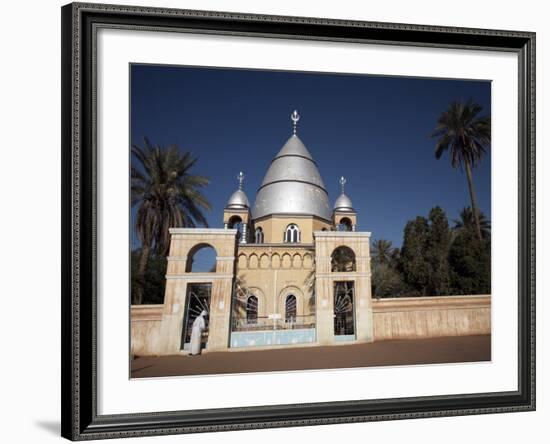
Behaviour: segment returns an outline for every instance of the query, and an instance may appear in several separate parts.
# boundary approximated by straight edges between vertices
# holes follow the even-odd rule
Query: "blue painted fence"
[[[261,331],[239,332],[232,332],[230,344],[233,348],[242,347],[260,346],[281,345],[308,343],[312,343],[316,341],[315,333],[315,329],[298,329],[296,330],[269,330]]]

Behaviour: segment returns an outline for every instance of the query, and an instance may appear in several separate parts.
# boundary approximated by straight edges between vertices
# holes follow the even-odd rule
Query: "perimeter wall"
[[[373,299],[374,341],[394,339],[410,339],[432,337],[490,334],[491,330],[491,295],[472,295],[470,296],[414,297],[379,299]]]
[[[477,335],[482,334],[491,334],[491,295],[473,295],[468,296],[416,297],[377,299],[372,299],[374,335],[374,341],[398,339],[411,339],[433,337]],[[162,347],[160,330],[164,305],[133,305],[131,309],[131,353],[140,356],[161,354]]]
[[[164,306],[164,304],[156,304],[154,305],[132,305],[131,310],[131,354],[141,356],[158,355],[161,348],[160,339],[160,330]]]

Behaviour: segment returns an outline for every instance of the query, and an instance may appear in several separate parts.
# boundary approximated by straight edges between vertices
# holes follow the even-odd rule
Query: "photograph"
[[[370,75],[362,74],[133,63],[129,64],[129,222],[130,294],[126,295],[130,311],[129,378],[142,378],[441,364],[491,361],[491,80]]]
[[[550,71],[550,7],[542,1],[502,2],[463,0],[447,5],[440,1],[150,0],[101,1],[32,0],[3,2],[1,92],[4,145],[0,178],[2,197],[1,239],[2,441],[7,444],[55,444],[75,442],[122,444],[333,444],[355,440],[371,444],[540,444],[550,436],[550,386],[542,376],[550,372],[550,302],[550,234],[550,124],[550,87],[543,85]]]
[[[383,441],[399,422],[432,418],[433,436],[466,437],[448,432],[451,422],[475,421],[484,432],[520,440],[523,435],[502,433],[495,415],[536,410],[536,272],[542,263],[537,258],[536,163],[537,27],[514,22],[534,15],[520,9],[502,23],[492,8],[474,7],[483,14],[448,21],[443,10],[390,8],[380,16],[359,7],[346,13],[341,4],[316,8],[230,8],[226,11],[163,6],[74,3],[61,7],[61,436],[71,440],[131,438],[219,432],[253,430],[267,439],[298,441],[316,430],[337,430],[330,440],[338,440],[343,428],[376,431]],[[522,431],[531,424],[512,414],[509,430]],[[427,434],[408,431],[395,440]],[[33,240],[34,226],[24,236]]]

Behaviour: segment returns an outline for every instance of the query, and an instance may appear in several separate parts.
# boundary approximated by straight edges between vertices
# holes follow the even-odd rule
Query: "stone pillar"
[[[229,346],[230,318],[230,313],[232,286],[232,279],[220,279],[213,283],[209,317],[209,330],[207,347],[208,351],[217,351],[226,350]]]
[[[158,349],[158,354],[163,355],[181,354],[181,342],[183,327],[186,300],[187,284],[186,280],[172,279],[167,276],[164,306],[160,330]]]
[[[248,225],[247,223],[243,223],[242,226],[242,232],[241,236],[240,243],[245,244],[247,243],[247,239],[248,233],[247,234]]]
[[[370,243],[364,241],[356,243],[356,256],[357,276],[355,280],[355,310],[357,331],[356,332],[356,340],[359,342],[370,342],[374,341],[372,304],[371,285],[370,250]]]
[[[324,277],[326,278],[316,278],[316,329],[317,341],[319,345],[331,345],[335,342],[334,335],[334,301],[332,279]]]
[[[330,278],[331,262],[330,254],[328,251],[326,242],[316,242],[315,258],[316,278],[316,329],[317,341],[319,345],[330,345],[334,343],[334,302],[332,284],[332,279]]]
[[[370,277],[360,277],[355,282],[355,302],[356,332],[356,338],[357,342],[371,342],[374,340],[373,325],[372,302],[371,297],[371,284]]]

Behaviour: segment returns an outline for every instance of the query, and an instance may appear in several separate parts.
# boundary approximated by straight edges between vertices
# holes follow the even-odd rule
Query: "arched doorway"
[[[233,229],[237,229],[237,238],[239,242],[242,240],[243,232],[243,222],[240,216],[233,216],[229,219],[228,224],[228,228]]]
[[[351,232],[353,229],[352,221],[349,218],[345,217],[341,219],[337,227],[338,232],[339,231],[342,231]]]
[[[256,296],[252,295],[248,297],[246,307],[246,320],[247,324],[257,324],[258,320],[258,299]]]
[[[207,348],[209,325],[209,317],[211,294],[211,283],[189,283],[187,285],[186,304],[184,314],[181,344],[181,349],[188,350],[189,348],[193,325],[195,320],[203,311],[206,312],[206,316],[204,316],[206,327],[202,335],[201,348]]]
[[[296,323],[297,315],[297,299],[295,295],[291,294],[286,297],[285,302],[285,323]]]
[[[201,348],[206,348],[208,340],[210,303],[212,287],[212,283],[187,283],[181,342],[181,349],[188,349],[194,321],[203,311],[207,314],[204,316],[206,327],[202,335],[202,341]],[[207,243],[201,243],[192,247],[187,254],[186,273],[215,273],[217,253],[213,246]]]
[[[337,340],[355,340],[355,312],[354,283],[353,281],[334,282],[334,333]]]

